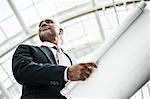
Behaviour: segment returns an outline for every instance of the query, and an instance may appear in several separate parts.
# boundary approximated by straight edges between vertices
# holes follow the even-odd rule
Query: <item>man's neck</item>
[[[53,39],[49,40],[49,42],[54,44],[58,46],[58,38],[56,37]]]

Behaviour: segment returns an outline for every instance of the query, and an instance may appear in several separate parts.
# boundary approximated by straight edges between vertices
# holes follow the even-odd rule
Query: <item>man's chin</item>
[[[51,30],[49,29],[47,29],[42,32],[51,32]]]
[[[51,31],[47,29],[48,30],[41,31],[41,33],[50,33],[51,35]]]
[[[58,36],[50,30],[45,30],[40,33],[48,35],[52,37]]]

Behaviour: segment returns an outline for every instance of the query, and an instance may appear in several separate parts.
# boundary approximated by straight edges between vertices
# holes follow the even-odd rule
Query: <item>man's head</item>
[[[57,43],[58,43],[58,39],[59,35],[62,35],[63,33],[63,29],[58,26],[60,25],[56,24],[56,22],[54,20],[50,19],[45,19],[41,21],[39,25],[39,35],[40,39],[42,42],[46,41],[54,43],[54,42]]]

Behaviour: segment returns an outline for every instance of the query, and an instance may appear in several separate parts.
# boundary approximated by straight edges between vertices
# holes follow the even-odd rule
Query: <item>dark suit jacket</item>
[[[33,99],[38,98],[43,99],[47,98],[48,99],[67,99],[61,95],[60,92],[60,91],[64,86],[66,82],[64,80],[64,72],[66,68],[65,66],[58,65],[57,66],[56,61],[52,52],[49,48],[45,46],[39,47],[27,45],[19,45],[15,52],[13,56],[12,62],[12,66],[13,74],[18,83],[19,83],[23,86],[21,99]],[[67,54],[67,56],[72,64],[71,60]]]

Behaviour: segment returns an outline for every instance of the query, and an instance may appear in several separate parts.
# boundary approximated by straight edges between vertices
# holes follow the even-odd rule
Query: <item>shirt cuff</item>
[[[66,82],[69,81],[67,77],[67,71],[69,67],[67,67],[64,72],[64,79]]]

